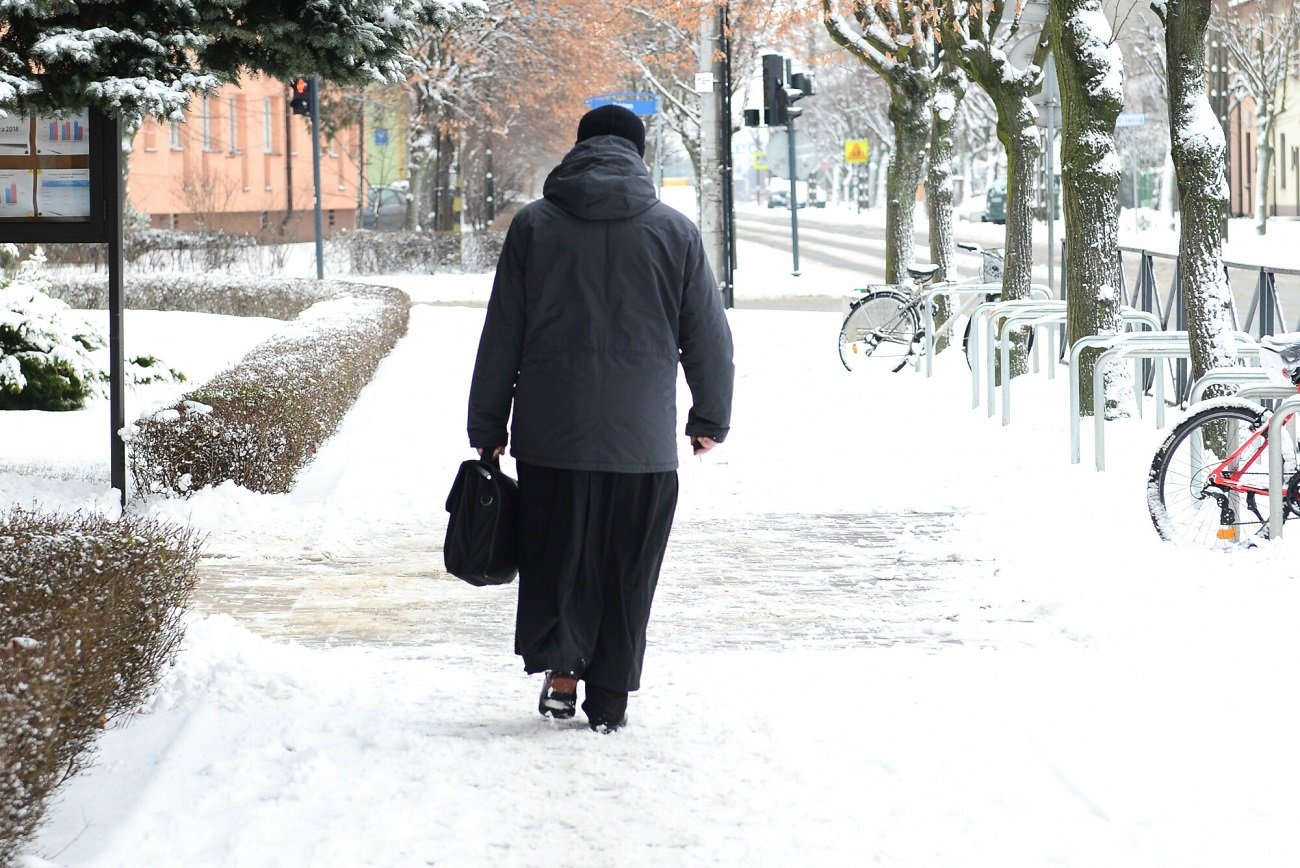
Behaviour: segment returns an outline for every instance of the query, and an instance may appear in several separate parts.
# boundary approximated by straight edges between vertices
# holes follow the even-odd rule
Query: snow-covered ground
[[[195,525],[208,534],[201,590],[184,650],[149,707],[103,735],[96,767],[68,782],[27,859],[27,866],[810,865],[953,866],[1286,866],[1300,859],[1293,826],[1300,809],[1300,705],[1289,695],[1300,671],[1298,533],[1257,549],[1226,554],[1176,547],[1156,539],[1143,500],[1146,469],[1162,436],[1149,419],[1108,423],[1108,472],[1093,472],[1087,429],[1081,466],[1068,463],[1066,379],[1033,375],[1015,383],[1011,426],[971,408],[964,360],[940,355],[935,374],[842,371],[835,352],[836,313],[733,310],[738,376],[733,436],[702,460],[683,446],[681,505],[652,620],[643,689],[632,697],[629,727],[610,737],[536,715],[538,684],[511,653],[513,588],[472,588],[441,573],[442,504],[457,463],[469,454],[463,431],[467,385],[490,276],[389,277],[413,296],[411,327],[290,495],[258,495],[226,485],[183,501],[153,498],[132,508]],[[0,413],[0,502],[113,510],[107,486],[107,406],[66,414]],[[132,352],[152,351],[201,380],[262,339],[274,322],[133,311],[125,325]],[[736,293],[767,297],[785,277],[787,254],[744,246]],[[827,270],[795,279],[851,289],[855,276]],[[133,399],[139,409],[170,397],[161,385]]]

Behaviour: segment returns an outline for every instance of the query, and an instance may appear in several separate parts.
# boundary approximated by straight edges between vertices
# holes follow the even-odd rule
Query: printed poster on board
[[[42,116],[35,118],[36,142],[37,153],[41,155],[76,155],[89,153],[89,109],[83,109],[81,112],[64,117],[50,116]]]
[[[0,156],[30,156],[30,137],[31,121],[29,117],[18,117],[12,115],[0,119]]]
[[[0,217],[31,217],[34,213],[33,201],[34,185],[34,174],[31,170],[21,169],[0,169]]]
[[[37,174],[37,217],[90,217],[90,170],[86,169],[42,169]]]

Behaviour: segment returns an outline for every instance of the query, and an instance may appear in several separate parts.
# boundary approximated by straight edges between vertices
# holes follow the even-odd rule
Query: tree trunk
[[[1259,235],[1265,235],[1267,231],[1269,196],[1269,180],[1274,149],[1271,144],[1272,136],[1271,124],[1263,117],[1257,115],[1256,134],[1256,151],[1255,208],[1256,230]]]
[[[1122,106],[1122,61],[1099,0],[1049,0],[1048,23],[1062,101],[1062,194],[1065,231],[1068,340],[1072,343],[1089,334],[1118,334],[1121,324],[1122,295],[1118,235],[1120,165],[1114,142],[1115,123]],[[1132,390],[1126,366],[1116,365],[1104,372],[1106,413],[1110,417],[1127,414],[1127,404],[1121,397]],[[1090,350],[1080,359],[1080,411],[1089,415],[1096,412],[1092,400],[1097,350]]]
[[[1033,255],[1033,179],[1035,166],[1041,150],[1028,99],[1019,96],[1006,100],[1007,110],[999,106],[998,135],[1005,147],[1008,161],[1006,182],[1004,254],[1002,296],[1006,300],[1027,299],[1032,279]]]
[[[894,128],[894,142],[887,176],[885,276],[887,283],[908,283],[907,270],[914,262],[914,216],[916,192],[923,179],[930,136],[930,111],[916,109],[929,103],[928,90],[915,99],[909,99],[896,90],[894,100],[889,109],[889,116]]]
[[[1181,218],[1179,258],[1192,361],[1192,377],[1198,378],[1214,367],[1234,364],[1236,356],[1232,334],[1231,295],[1222,261],[1223,221],[1228,195],[1226,179],[1226,139],[1207,98],[1205,35],[1211,13],[1211,0],[1168,0],[1165,16],[1166,56],[1170,58],[1168,78],[1172,157],[1177,177]]]
[[[408,187],[407,206],[404,227],[406,231],[419,231],[421,227],[420,215],[424,212],[424,202],[427,177],[427,155],[413,149],[408,152]]]
[[[1029,101],[1021,95],[998,100],[998,135],[1005,148],[1008,162],[1006,183],[1004,253],[1001,297],[1005,300],[1027,299],[1032,281],[1033,251],[1033,173],[1040,149]],[[1028,332],[1023,332],[1015,337],[1010,356],[1011,365],[1010,376],[1014,378],[1028,371]],[[999,383],[1002,375],[1000,354],[997,359]]]
[[[939,79],[933,104],[928,173],[925,181],[930,261],[939,267],[938,280],[955,280],[955,246],[952,207],[954,195],[952,175],[957,108],[964,96],[965,77],[949,63]],[[952,316],[953,303],[949,296],[943,295],[935,299],[934,322],[927,327],[937,329]],[[944,334],[935,344],[936,351],[947,349],[950,335]]]

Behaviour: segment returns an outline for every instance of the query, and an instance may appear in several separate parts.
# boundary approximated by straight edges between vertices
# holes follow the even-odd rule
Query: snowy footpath
[[[738,379],[732,437],[707,457],[693,458],[682,438],[681,503],[651,622],[643,689],[631,698],[629,727],[609,737],[535,713],[540,678],[527,676],[511,651],[514,588],[472,588],[442,573],[443,500],[465,445],[465,396],[482,314],[486,278],[394,278],[414,299],[410,329],[290,495],[257,495],[226,485],[183,501],[153,498],[132,508],[201,528],[207,535],[198,599],[183,651],[148,708],[104,733],[94,767],[65,786],[24,866],[617,866],[774,865],[985,866],[1279,866],[1300,864],[1300,750],[1297,539],[1225,556],[1158,542],[1143,503],[1146,466],[1162,435],[1147,419],[1110,423],[1107,473],[1068,464],[1065,381],[1037,374],[1015,383],[1016,419],[1008,428],[970,408],[964,361],[941,355],[935,375],[843,372],[835,354],[836,314],[734,310]],[[89,421],[12,413],[0,419],[0,500],[67,508],[112,508],[99,471],[102,404]],[[266,333],[267,323],[132,313],[126,333],[183,366],[227,363]]]

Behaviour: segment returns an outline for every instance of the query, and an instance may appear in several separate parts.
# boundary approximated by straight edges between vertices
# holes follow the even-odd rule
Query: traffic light
[[[294,78],[290,85],[291,89],[290,109],[294,114],[311,115],[311,107],[315,94],[315,85],[314,78],[300,76]]]
[[[814,78],[812,73],[797,73],[790,76],[790,85],[782,88],[783,106],[783,114],[786,122],[802,114],[803,107],[793,107],[793,103],[806,96],[813,95]]]
[[[763,92],[765,123],[770,126],[781,125],[785,123],[783,112],[785,103],[781,93],[785,82],[785,63],[783,58],[776,54],[766,54],[762,58]]]

